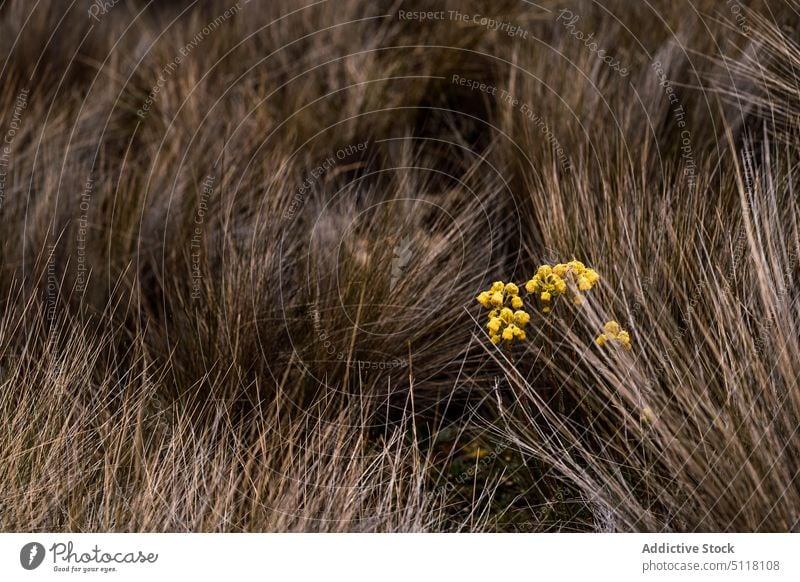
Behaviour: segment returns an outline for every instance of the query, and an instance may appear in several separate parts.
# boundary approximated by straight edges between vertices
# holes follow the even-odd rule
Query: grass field
[[[0,140],[0,531],[528,531],[800,531],[800,229],[800,4],[797,0],[509,1],[260,1],[37,3],[10,0],[0,3]],[[596,282],[572,269],[548,280],[539,268],[572,261],[596,272]],[[498,309],[513,304],[519,315],[510,332]]]

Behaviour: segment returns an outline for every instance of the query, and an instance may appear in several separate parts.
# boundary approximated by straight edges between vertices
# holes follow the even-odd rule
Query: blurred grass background
[[[0,7],[4,144],[0,250],[0,480],[0,529],[32,531],[791,531],[800,527],[797,256],[800,5],[796,2],[496,2],[141,2],[132,0],[96,10],[10,1]],[[582,309],[562,306],[532,321],[528,344],[501,352],[488,343],[474,296],[494,279],[525,281],[539,264],[576,257],[600,271],[602,282]],[[611,317],[631,330],[633,353],[597,350],[592,339]],[[445,17],[423,22],[398,17],[399,11],[436,11]],[[480,23],[483,17],[525,31],[514,37]],[[624,76],[598,56],[601,49],[630,71]],[[473,89],[453,81],[454,74],[495,89]]]

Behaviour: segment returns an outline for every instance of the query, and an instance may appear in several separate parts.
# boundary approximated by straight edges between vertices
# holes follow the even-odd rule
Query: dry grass
[[[502,2],[348,2],[242,4],[223,18],[229,3],[119,3],[93,21],[82,6],[67,13],[14,0],[0,6],[3,133],[12,128],[0,206],[0,414],[0,529],[75,531],[633,531],[788,531],[800,528],[800,422],[798,170],[800,103],[800,4],[756,2],[739,13],[719,2],[569,2],[575,24],[631,71],[622,77],[557,19],[562,4]],[[535,319],[531,342],[508,353],[491,347],[478,324],[474,295],[492,280],[529,277],[538,263],[576,257],[595,267],[604,279],[586,306]],[[523,40],[470,23],[400,21],[396,10],[456,10],[514,23],[529,33]],[[633,332],[632,353],[597,349],[592,338],[613,317]],[[451,82],[454,74],[498,87],[495,95]],[[500,88],[520,100],[508,105]]]

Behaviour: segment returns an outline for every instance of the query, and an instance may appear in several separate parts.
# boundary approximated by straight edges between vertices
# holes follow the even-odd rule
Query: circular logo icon
[[[45,557],[45,549],[42,544],[35,542],[24,544],[20,552],[20,562],[23,568],[27,570],[33,570],[40,566]]]

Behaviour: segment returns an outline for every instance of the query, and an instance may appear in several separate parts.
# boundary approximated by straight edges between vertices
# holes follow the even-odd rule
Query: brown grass
[[[719,2],[569,2],[576,24],[632,72],[622,77],[557,19],[561,4],[502,2],[325,2],[306,8],[294,2],[232,5],[220,2],[119,3],[94,22],[80,5],[69,12],[14,0],[0,6],[3,136],[13,127],[0,206],[0,414],[0,529],[26,531],[788,531],[800,528],[798,256],[799,4],[755,2],[739,14]],[[548,319],[534,318],[531,342],[508,353],[492,348],[481,330],[475,294],[494,279],[523,280],[540,262],[579,258],[599,270],[603,282],[580,311],[560,305]],[[396,10],[456,10],[522,26],[528,39],[448,20],[425,23],[398,20]],[[599,350],[592,342],[603,322],[614,317],[632,331],[634,351]],[[498,87],[496,95],[452,83],[453,74]],[[194,40],[175,68],[164,68]],[[520,100],[509,106],[500,88]]]

